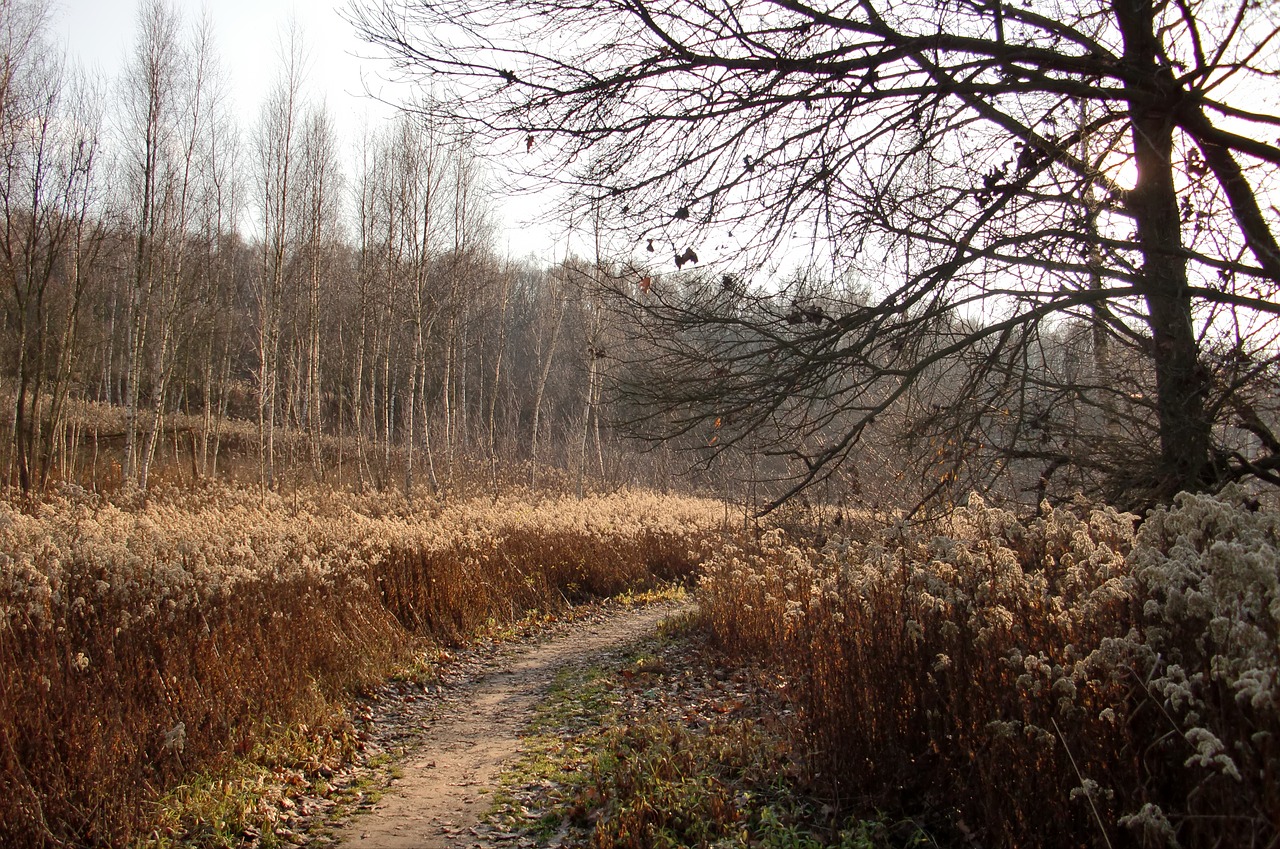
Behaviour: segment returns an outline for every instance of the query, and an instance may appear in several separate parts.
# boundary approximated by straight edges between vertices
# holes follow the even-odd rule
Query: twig
[[[1113,849],[1104,824],[1095,804],[1091,793],[1068,745],[1065,736],[1058,725],[1055,718],[1050,719],[1062,743],[1083,790],[1108,849]]]

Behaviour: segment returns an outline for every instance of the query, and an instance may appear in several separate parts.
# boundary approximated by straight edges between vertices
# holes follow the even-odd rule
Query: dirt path
[[[620,648],[651,633],[661,620],[680,609],[680,605],[668,603],[617,613],[601,621],[579,623],[535,646],[515,646],[502,650],[450,700],[445,710],[426,723],[419,744],[403,762],[403,775],[371,811],[349,821],[336,835],[341,846],[371,849],[453,849],[485,844],[474,828],[492,798],[483,791],[492,789],[502,766],[519,753],[522,732],[559,670],[571,664],[589,663],[610,650]]]

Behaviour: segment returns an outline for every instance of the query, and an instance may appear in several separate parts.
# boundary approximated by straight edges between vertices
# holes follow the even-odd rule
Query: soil
[[[368,705],[362,717],[368,753],[401,756],[398,778],[378,801],[340,826],[335,835],[340,846],[367,849],[473,849],[502,843],[480,824],[503,766],[520,754],[522,732],[559,672],[569,665],[597,663],[605,656],[652,634],[663,619],[679,611],[684,603],[669,602],[630,610],[603,611],[550,632],[532,645],[507,645],[452,667],[451,677],[438,685],[390,684]]]

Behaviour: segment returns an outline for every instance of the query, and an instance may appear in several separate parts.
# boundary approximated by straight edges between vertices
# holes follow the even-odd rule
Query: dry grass
[[[383,676],[425,639],[450,643],[533,608],[556,609],[572,599],[647,587],[691,572],[696,550],[720,517],[719,504],[635,494],[574,500],[498,500],[412,508],[393,498],[305,494],[283,501],[223,487],[197,492],[154,497],[147,504],[111,504],[88,497],[51,501],[24,511],[0,504],[0,845],[118,845],[140,834],[145,804],[185,777],[253,750],[264,728],[324,714],[323,705]]]
[[[709,565],[699,590],[704,614],[719,643],[734,653],[766,655],[793,684],[814,766],[837,784],[842,796],[894,811],[929,812],[961,841],[973,836],[986,846],[1273,846],[1280,837],[1280,524],[1275,514],[1252,511],[1243,492],[1183,498],[1173,510],[1154,513],[1135,534],[1134,517],[1101,508],[1058,509],[1026,524],[975,499],[941,534],[890,526],[874,536],[803,548],[775,530],[754,544],[726,550]]]

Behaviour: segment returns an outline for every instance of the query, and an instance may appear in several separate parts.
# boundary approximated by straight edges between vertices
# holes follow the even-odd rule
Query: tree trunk
[[[1197,489],[1208,483],[1211,476],[1209,452],[1211,429],[1204,405],[1209,389],[1209,374],[1199,360],[1199,350],[1193,324],[1176,189],[1173,176],[1173,113],[1180,90],[1170,70],[1160,64],[1155,15],[1151,0],[1116,0],[1115,11],[1124,39],[1132,134],[1138,177],[1129,202],[1143,256],[1141,283],[1152,336],[1152,358],[1156,374],[1158,423],[1161,447],[1156,495],[1166,497],[1181,489]]]
[[[541,368],[533,402],[533,417],[530,444],[531,475],[535,473],[538,451],[538,440],[544,394],[549,378],[555,350],[568,306],[568,299],[562,299],[558,315],[547,346],[547,352]]]

